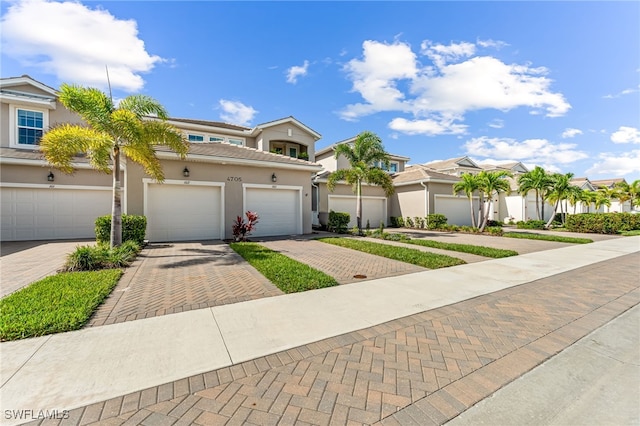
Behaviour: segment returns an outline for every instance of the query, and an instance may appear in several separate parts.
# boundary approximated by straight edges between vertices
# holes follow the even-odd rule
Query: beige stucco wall
[[[99,172],[92,169],[78,169],[71,175],[66,174],[59,170],[47,166],[37,165],[27,165],[3,164],[1,170],[1,179],[3,183],[10,183],[54,185],[105,186],[112,187],[112,175]],[[54,182],[48,182],[47,177],[50,171],[54,174],[55,178]]]
[[[162,165],[166,180],[217,182],[224,183],[224,190],[225,238],[232,238],[232,222],[235,217],[243,214],[243,184],[257,184],[275,186],[291,186],[302,187],[302,217],[303,233],[311,233],[312,229],[311,216],[311,179],[312,173],[308,171],[288,170],[275,167],[258,167],[216,164],[176,160],[163,160]],[[148,177],[140,166],[134,163],[127,165],[127,209],[130,214],[144,214],[144,188],[143,179]],[[183,178],[183,170],[186,165],[190,172],[189,178]],[[270,180],[273,173],[278,177],[275,184]]]
[[[390,216],[399,217],[413,217],[417,216],[421,217],[425,216],[425,188],[419,183],[396,187],[396,193],[390,198]],[[429,214],[434,214],[435,198],[435,194],[452,195],[452,184],[444,183],[426,182],[429,195],[428,206]]]
[[[0,147],[9,147],[10,143],[9,138],[9,104],[4,103],[0,103]]]
[[[263,130],[262,131],[257,138],[257,148],[267,152],[272,150],[271,141],[284,142],[289,142],[306,146],[309,157],[309,161],[314,162],[315,160],[315,144],[317,140],[305,130],[293,123],[289,122],[269,127]],[[291,136],[289,136],[289,130],[291,130]]]

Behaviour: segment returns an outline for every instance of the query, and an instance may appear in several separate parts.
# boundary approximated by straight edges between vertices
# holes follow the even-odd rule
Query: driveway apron
[[[132,266],[127,268],[118,285],[96,312],[90,321],[89,326],[104,325],[232,303],[284,294],[246,262],[226,244],[220,241],[193,242],[160,244],[151,244],[146,247]]]

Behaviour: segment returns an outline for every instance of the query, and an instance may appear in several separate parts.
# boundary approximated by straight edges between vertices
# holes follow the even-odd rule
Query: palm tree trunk
[[[481,227],[482,223],[482,219],[484,215],[484,211],[483,206],[484,208],[484,195],[480,192],[479,203],[478,211],[477,228]]]
[[[471,217],[472,221],[472,225],[475,229],[477,227],[476,224],[475,216],[473,206],[473,202],[472,195],[469,195],[470,207]]]
[[[537,188],[535,192],[536,210],[537,220],[541,220],[540,215],[539,194]]]
[[[111,223],[110,244],[111,248],[119,246],[122,244],[122,218],[121,193],[120,170],[120,153],[119,146],[115,145],[113,152],[113,197]]]
[[[552,214],[552,215],[548,221],[545,226],[545,228],[549,228],[551,225],[555,217],[555,214]],[[559,201],[558,200],[555,204],[553,212],[554,212],[557,210]]]
[[[359,234],[362,234],[362,219],[361,215],[362,211],[362,204],[361,187],[361,183],[362,182],[358,181],[356,190],[357,194],[357,208],[356,212],[357,224]]]
[[[482,223],[480,224],[479,229],[480,232],[483,232],[487,224],[490,211],[491,203],[491,198],[492,200],[491,194],[488,194],[487,199],[488,200],[486,204],[487,204],[483,217]]]

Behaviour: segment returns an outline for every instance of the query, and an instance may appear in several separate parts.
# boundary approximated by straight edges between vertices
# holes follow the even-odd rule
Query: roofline
[[[358,136],[354,136],[354,137],[337,142],[319,150],[316,150],[315,153],[316,156],[321,155],[331,150],[335,150],[336,146],[344,143],[348,143],[351,141],[355,140]],[[410,157],[401,156],[396,154],[388,153],[388,155],[394,159],[404,160],[406,161],[410,161]]]
[[[38,81],[27,75],[22,75],[24,76],[16,77],[0,78],[0,87],[9,87],[27,83],[44,91],[56,97],[58,96],[58,91]]]
[[[283,163],[265,160],[254,160],[213,155],[195,154],[188,154],[183,161],[188,161],[214,163],[241,165],[246,165],[258,167],[297,170],[319,171],[322,170],[322,166],[314,163],[302,164]],[[156,156],[160,159],[181,160],[180,156],[177,153],[165,151],[156,152]]]
[[[320,134],[292,116],[284,118],[263,123],[256,126],[250,131],[253,133],[256,131],[261,131],[266,128],[286,123],[292,122],[305,130],[312,135],[318,140],[322,138],[321,134]]]
[[[214,128],[220,133],[229,133],[240,136],[250,137],[250,129],[245,130],[241,130],[231,129],[223,127],[219,127],[214,125],[207,125],[184,122],[185,121],[175,121],[170,118],[164,121],[179,129],[185,130],[190,129],[198,131],[207,131],[211,132]],[[149,117],[152,119],[157,119],[154,117]]]
[[[454,184],[457,182],[455,181],[445,180],[441,179],[437,179],[423,178],[424,179],[420,179],[408,182],[394,183],[394,186],[400,187],[401,186],[405,186],[423,183],[437,183]]]

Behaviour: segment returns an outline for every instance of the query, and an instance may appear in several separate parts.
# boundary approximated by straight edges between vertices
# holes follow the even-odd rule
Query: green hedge
[[[350,214],[342,212],[336,212],[331,210],[329,214],[327,227],[330,232],[342,233],[346,233],[348,225],[350,221]]]
[[[427,218],[428,228],[429,229],[437,229],[447,224],[447,218],[445,215],[441,214],[429,214]]]
[[[145,216],[122,214],[122,242],[129,241],[134,241],[139,245],[143,247],[146,233],[147,220]],[[95,222],[95,227],[96,241],[99,243],[110,243],[111,223],[111,215],[105,215],[97,218]]]
[[[404,219],[403,217],[397,217],[391,216],[390,221],[390,223],[391,227],[398,228],[404,227],[405,224]]]
[[[636,230],[640,230],[640,214],[622,213],[583,213],[581,214],[569,215],[566,219],[565,227],[570,231],[575,232],[610,234],[615,234],[620,232]]]
[[[546,222],[542,220],[529,220],[527,221],[517,221],[516,225],[518,229],[537,229],[541,230],[545,228]]]

